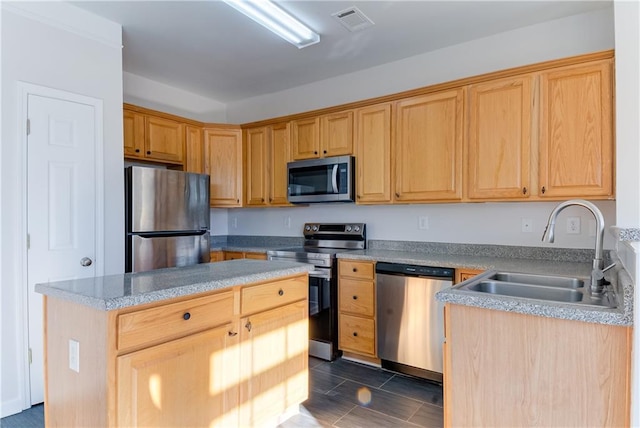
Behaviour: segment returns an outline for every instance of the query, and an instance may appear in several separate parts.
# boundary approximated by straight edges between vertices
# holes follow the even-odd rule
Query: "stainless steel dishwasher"
[[[435,300],[436,292],[452,286],[454,269],[379,262],[376,266],[377,351],[383,368],[432,380],[442,383],[444,326],[443,304]]]

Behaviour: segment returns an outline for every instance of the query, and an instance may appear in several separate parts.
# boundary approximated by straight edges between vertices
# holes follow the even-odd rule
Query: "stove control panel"
[[[306,223],[304,226],[304,236],[314,235],[319,237],[323,235],[342,236],[364,236],[366,225],[363,223]]]

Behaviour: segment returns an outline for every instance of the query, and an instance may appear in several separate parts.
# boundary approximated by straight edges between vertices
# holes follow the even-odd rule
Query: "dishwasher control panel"
[[[454,274],[454,269],[450,268],[435,267],[416,265],[401,264],[393,263],[380,262],[376,264],[376,273],[391,274],[414,276],[419,276],[443,278],[453,278]]]

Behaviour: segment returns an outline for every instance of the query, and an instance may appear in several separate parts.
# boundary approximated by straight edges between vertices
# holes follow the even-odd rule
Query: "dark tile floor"
[[[441,386],[430,382],[342,359],[332,362],[328,362],[311,357],[309,362],[310,382],[310,397],[301,407],[301,413],[280,425],[281,428],[302,427],[424,427],[443,427],[443,398]]]
[[[442,387],[427,381],[390,372],[377,368],[341,359],[329,362],[310,357],[310,397],[301,407],[301,413],[281,424],[280,428],[309,427],[339,427],[343,428],[360,427],[443,427]],[[44,428],[43,405],[38,405],[21,413],[0,420],[0,426],[4,428],[23,427]]]

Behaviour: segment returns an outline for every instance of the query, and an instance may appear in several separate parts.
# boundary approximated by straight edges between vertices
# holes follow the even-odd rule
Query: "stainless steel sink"
[[[574,277],[567,277],[531,274],[504,272],[497,272],[488,278],[493,280],[500,281],[524,284],[555,287],[568,288],[575,289],[584,287],[584,280]]]
[[[577,304],[613,308],[617,307],[617,300],[614,292],[610,290],[599,296],[594,296],[589,292],[589,288],[584,286],[586,280],[576,277],[572,277],[506,272],[488,271],[453,287],[453,289],[475,293],[505,296],[517,298],[541,300],[566,304]]]
[[[504,295],[516,297],[564,302],[579,302],[583,300],[583,293],[575,289],[532,285],[528,285],[510,282],[496,281],[481,281],[471,286],[467,287],[468,290],[486,293]]]

